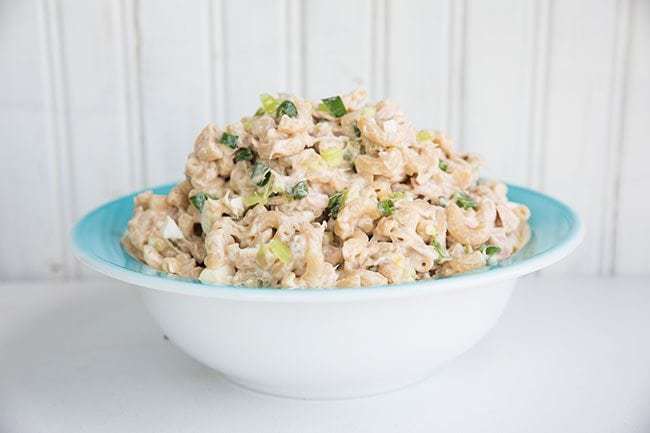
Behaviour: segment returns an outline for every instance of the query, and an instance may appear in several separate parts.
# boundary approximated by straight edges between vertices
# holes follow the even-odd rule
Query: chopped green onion
[[[241,122],[243,126],[245,131],[249,132],[252,128],[252,124],[253,120],[251,118],[247,118]],[[256,114],[257,116],[257,113]]]
[[[276,112],[281,101],[268,94],[260,94],[260,99],[262,106],[256,114],[260,112],[260,115],[265,114],[273,115],[277,113]]]
[[[294,103],[288,100],[284,100],[278,107],[276,111],[276,116],[279,120],[283,115],[286,115],[293,118],[297,117],[298,113],[297,109]]]
[[[266,256],[267,248],[266,244],[262,243],[261,243],[256,254],[256,262],[259,266],[263,266],[266,262]]]
[[[389,199],[388,199],[377,202],[377,206],[383,216],[389,216],[393,214],[395,207],[394,202]]]
[[[333,193],[329,198],[327,207],[325,213],[327,217],[336,218],[340,210],[344,205],[347,198],[347,192],[345,189],[344,191]]]
[[[434,233],[432,241],[432,245],[437,254],[439,259],[446,258],[448,257],[447,252],[437,240]]]
[[[236,135],[231,134],[227,132],[224,132],[220,140],[220,144],[221,143],[232,149],[236,149],[237,147],[238,136]]]
[[[308,185],[306,180],[304,180],[299,182],[292,188],[290,192],[290,196],[295,199],[301,199],[307,196],[308,194]]]
[[[352,163],[361,152],[361,146],[359,141],[353,140],[348,140],[348,144],[346,146],[343,150],[343,156],[342,154],[344,160]]]
[[[438,165],[441,170],[445,172],[449,171],[448,170],[448,164],[444,160],[440,159]]]
[[[246,207],[250,207],[259,204],[266,205],[268,201],[268,195],[265,191],[259,192],[257,191],[252,194],[248,196],[244,197],[243,202]]]
[[[364,117],[374,117],[376,113],[376,110],[374,106],[364,106],[360,111],[360,115]]]
[[[264,108],[260,107],[254,114],[255,117],[261,116],[265,114],[265,112]]]
[[[320,155],[327,164],[328,166],[332,167],[336,167],[342,163],[343,159],[343,150],[341,149],[332,147],[330,148],[324,149],[320,151]]]
[[[432,134],[428,131],[424,130],[422,130],[418,132],[416,136],[417,141],[428,141],[433,139],[433,138]]]
[[[501,248],[499,246],[493,245],[488,245],[490,246],[485,246],[482,248],[482,252],[489,256],[492,256],[501,252]]]
[[[261,162],[257,161],[254,166],[251,175],[251,180],[258,186],[264,186],[269,182],[271,174],[271,170],[268,166]]]
[[[253,158],[253,153],[250,148],[240,148],[235,152],[234,157],[234,162],[245,161],[251,161]]]
[[[361,136],[361,130],[357,127],[359,126],[355,125],[353,127],[354,133],[357,138],[360,138]]]
[[[203,192],[200,192],[195,195],[189,198],[190,201],[199,212],[202,212],[205,203],[209,197],[208,196],[208,195]]]
[[[292,254],[290,248],[285,244],[279,240],[273,238],[268,245],[270,250],[276,258],[280,260],[282,263],[286,264],[292,260]]]
[[[322,98],[322,103],[319,107],[320,110],[329,112],[332,116],[337,117],[341,117],[347,113],[345,106],[340,96],[335,96],[323,99]]]
[[[455,198],[456,204],[460,207],[464,209],[476,208],[477,204],[474,199],[470,196],[463,192],[459,192],[455,194]]]

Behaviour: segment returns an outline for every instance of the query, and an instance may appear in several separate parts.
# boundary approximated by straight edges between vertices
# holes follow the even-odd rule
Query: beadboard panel
[[[71,185],[74,198],[74,206],[71,210],[72,221],[111,197],[117,197],[132,190],[137,186],[132,183],[131,175],[129,143],[124,139],[123,110],[122,101],[123,93],[120,81],[120,40],[117,36],[119,15],[118,3],[108,0],[80,3],[74,0],[60,1],[61,37],[62,56],[65,60],[64,72],[67,88],[68,143],[70,147],[70,170],[75,175]],[[74,276],[87,271],[74,261],[70,271]],[[71,225],[66,225],[65,234],[71,229]]]
[[[65,187],[58,161],[64,157],[62,107],[56,104],[58,75],[52,37],[53,25],[48,2],[16,2],[10,9],[7,4],[2,7],[3,24],[0,28],[0,151],[0,168],[6,180],[0,184],[0,196],[7,207],[0,213],[0,225],[3,229],[3,241],[0,245],[0,280],[40,278],[63,275],[65,250],[61,236],[64,230],[61,203],[61,192]]]
[[[607,228],[603,226],[603,210],[612,205],[606,197],[607,183],[613,181],[606,175],[608,166],[611,96],[609,91],[612,79],[615,47],[617,0],[575,0],[570,2],[554,3],[551,12],[550,53],[547,83],[547,99],[543,152],[542,189],[576,207],[583,217],[587,230],[585,241],[571,257],[550,269],[549,272],[569,272],[596,274],[600,272],[601,256],[605,248],[612,247],[603,242]]]
[[[236,0],[224,2],[224,38],[226,42],[225,71],[228,78],[225,89],[225,96],[227,111],[226,119],[230,122],[239,120],[243,114],[252,115],[259,106],[259,95],[263,93],[276,92],[287,92],[289,88],[287,77],[288,73],[287,38],[296,37],[291,32],[287,32],[288,16],[286,5],[284,1],[270,2],[260,2],[256,0],[236,1]],[[251,28],[256,29],[256,33],[263,37],[250,38]],[[245,27],[237,23],[247,22]],[[250,60],[245,62],[240,61],[241,58]]]
[[[384,93],[399,104],[418,128],[436,129],[445,130],[449,114],[450,61],[451,41],[449,19],[451,11],[449,1],[432,1],[430,2],[410,2],[408,8],[399,3],[391,3],[388,18],[389,27],[388,42],[388,54],[390,61],[385,61],[390,79],[387,85],[388,89]],[[380,68],[384,65],[376,65]]]
[[[169,1],[141,0],[136,3],[136,24],[138,47],[138,63],[140,71],[140,86],[142,110],[142,132],[145,154],[145,181],[149,186],[182,178],[186,157],[199,131],[210,120],[210,49],[211,33],[223,26],[223,18],[218,16],[214,20],[208,2],[195,0],[189,1],[179,0]]]
[[[529,15],[533,13],[532,2],[515,0],[494,2],[486,2],[478,0],[469,0],[466,7],[465,76],[463,107],[463,145],[466,150],[484,155],[486,162],[486,177],[495,177],[521,184],[526,183],[528,150],[528,124],[530,101],[529,95],[532,70],[528,53],[532,50],[534,31],[529,25]]]
[[[387,96],[399,103],[418,126],[446,130],[463,150],[484,154],[489,175],[539,188],[574,205],[583,215],[588,229],[585,244],[570,259],[547,272],[590,274],[650,274],[650,207],[643,198],[650,185],[650,174],[643,164],[650,155],[647,144],[650,113],[649,4],[643,0],[538,0],[481,2],[476,0],[386,0],[336,1],[134,0],[31,0],[0,5],[0,166],[9,179],[0,189],[5,204],[42,192],[18,221],[8,212],[0,213],[0,224],[10,228],[0,249],[0,279],[12,279],[85,276],[71,257],[67,234],[73,220],[101,202],[130,190],[182,178],[185,158],[198,132],[209,120],[222,124],[254,111],[262,92],[291,91],[319,99],[365,85],[373,99]],[[29,261],[16,254],[16,248],[29,252]]]
[[[628,40],[627,80],[625,84],[625,97],[623,107],[623,121],[620,139],[621,166],[618,171],[617,190],[619,197],[616,217],[613,222],[616,244],[614,259],[614,271],[621,274],[647,274],[650,267],[650,202],[647,198],[650,190],[650,179],[648,166],[650,135],[650,52],[647,45],[650,40],[650,27],[647,22],[650,15],[650,2],[642,0],[632,0],[630,7],[630,25],[631,31]]]
[[[322,98],[349,91],[361,85],[371,88],[372,53],[371,32],[373,15],[372,11],[373,3],[367,0],[361,0],[352,2],[344,0],[331,0],[326,2],[314,0],[307,0],[302,3],[303,11],[303,39],[301,52],[304,64],[303,91],[306,96],[312,98]]]

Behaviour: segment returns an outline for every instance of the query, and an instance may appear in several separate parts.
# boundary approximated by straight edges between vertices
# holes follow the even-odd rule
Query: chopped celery
[[[243,203],[246,207],[250,207],[259,204],[266,205],[268,201],[268,194],[265,193],[265,191],[259,192],[257,191],[252,194],[243,198]]]
[[[423,130],[421,130],[417,133],[416,137],[417,141],[428,141],[433,140],[433,136],[429,131]]]
[[[374,106],[364,106],[360,111],[360,115],[363,117],[374,117],[376,113],[376,110]]]
[[[320,155],[327,164],[328,166],[332,167],[336,167],[343,162],[343,150],[338,148],[329,148],[321,150]]]
[[[260,94],[260,99],[262,106],[258,112],[262,109],[263,114],[275,115],[281,101],[268,94]]]
[[[269,242],[268,246],[270,250],[276,258],[285,264],[289,263],[292,259],[291,249],[285,244],[279,240],[274,239]]]

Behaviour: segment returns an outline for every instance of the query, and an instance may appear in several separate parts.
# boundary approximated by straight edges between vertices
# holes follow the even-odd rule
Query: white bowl
[[[94,210],[77,224],[73,233],[75,254],[83,262],[102,273],[138,286],[148,310],[172,342],[196,360],[223,373],[228,379],[249,389],[281,396],[311,399],[336,399],[371,395],[401,388],[429,377],[440,365],[469,349],[491,329],[502,313],[513,290],[517,278],[552,264],[569,254],[582,240],[583,228],[578,216],[563,204],[547,196],[519,187],[510,187],[510,199],[529,205],[532,212],[531,225],[533,236],[528,246],[509,260],[485,270],[438,280],[424,280],[409,284],[355,289],[256,289],[228,286],[211,286],[192,280],[170,276],[151,269],[134,260],[121,249],[119,239],[132,212],[132,194]],[[161,193],[169,189],[167,185],[156,189]]]

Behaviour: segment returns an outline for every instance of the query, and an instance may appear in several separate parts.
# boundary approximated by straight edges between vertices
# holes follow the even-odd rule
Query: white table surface
[[[260,395],[241,389],[189,358],[165,340],[129,286],[104,281],[80,284],[0,284],[0,433],[114,432],[258,432],[350,432],[369,433],[392,432],[650,432],[650,279],[556,279],[535,277],[522,280],[497,327],[475,348],[440,370],[432,379],[405,390],[372,398],[332,402],[297,401]]]

